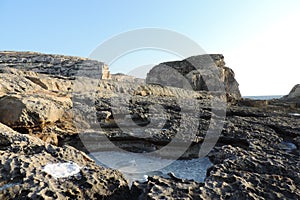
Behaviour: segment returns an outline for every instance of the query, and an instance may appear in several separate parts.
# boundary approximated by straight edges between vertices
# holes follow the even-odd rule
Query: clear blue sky
[[[112,36],[122,32],[145,27],[154,27],[170,29],[183,34],[195,41],[209,53],[223,53],[228,66],[234,69],[242,91],[242,95],[287,94],[293,85],[300,82],[298,73],[300,68],[293,53],[299,46],[299,36],[297,31],[300,27],[300,0],[248,0],[243,1],[237,0],[213,0],[209,1],[195,0],[186,1],[172,0],[153,0],[149,1],[135,0],[85,1],[67,0],[63,1],[53,0],[28,0],[24,1],[2,0],[0,4],[1,31],[0,44],[0,50],[33,51],[87,57],[99,44]],[[258,70],[263,71],[258,76]],[[280,60],[275,62],[280,56]],[[294,22],[288,25],[290,21]]]

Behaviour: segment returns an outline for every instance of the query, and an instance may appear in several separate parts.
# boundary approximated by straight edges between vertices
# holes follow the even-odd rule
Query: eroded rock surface
[[[18,52],[8,51],[6,52],[0,52],[0,67],[9,67],[17,69],[21,69],[40,73],[45,74],[57,75],[69,77],[72,76],[79,76],[92,77],[100,79],[102,78],[102,68],[104,67],[104,63],[84,58],[69,56],[36,53],[34,52]]]
[[[298,85],[295,85],[289,94],[288,94],[287,98],[300,98],[300,84],[296,84]]]
[[[228,109],[226,122],[221,135],[217,144],[208,156],[214,165],[208,171],[204,183],[197,183],[190,180],[180,180],[172,178],[152,177],[145,183],[135,182],[133,185],[133,191],[137,199],[157,199],[161,198],[170,199],[298,199],[300,196],[300,169],[299,171],[300,163],[299,138],[300,134],[299,117],[289,115],[285,112],[280,112],[277,110],[259,109],[255,107],[245,107],[233,106]]]
[[[210,54],[206,55],[193,56],[188,58],[181,61],[178,61],[162,63],[152,68],[147,75],[146,82],[149,83],[159,84],[165,86],[170,86],[194,90],[197,91],[225,91],[230,98],[239,99],[241,98],[241,96],[235,76],[233,70],[225,66],[224,56],[220,54]],[[220,85],[224,83],[224,86]]]
[[[284,96],[280,99],[279,99],[277,103],[280,104],[289,104],[289,106],[293,109],[295,109],[300,108],[300,84],[298,84],[294,86],[288,95]]]
[[[30,53],[0,53],[0,122],[21,133],[36,136],[21,135],[1,124],[0,145],[1,160],[0,187],[0,194],[3,199],[11,199],[20,197],[45,198],[55,199],[60,197],[74,199],[88,198],[95,199],[105,197],[118,198],[120,194],[123,198],[140,199],[300,199],[300,172],[299,159],[300,139],[299,108],[298,97],[277,99],[265,101],[241,99],[237,83],[231,70],[225,67],[223,56],[218,54],[211,57],[218,68],[216,75],[210,71],[203,75],[210,77],[212,82],[204,84],[198,74],[189,73],[193,71],[187,60],[162,64],[172,65],[176,71],[187,77],[185,84],[192,85],[194,90],[187,90],[182,87],[165,87],[160,84],[144,84],[142,80],[121,76],[111,80],[99,80],[99,78],[85,76],[102,66],[99,62],[78,58]],[[182,180],[175,177],[165,178],[156,176],[150,177],[146,183],[135,182],[130,192],[123,177],[119,172],[99,167],[81,152],[65,144],[68,144],[84,152],[110,150],[103,139],[108,139],[120,148],[133,152],[155,152],[171,142],[175,136],[179,136],[179,142],[191,141],[191,145],[182,157],[191,158],[199,156],[199,150],[205,138],[208,127],[215,124],[213,117],[225,123],[216,145],[208,156],[214,165],[208,170],[206,179],[202,184],[191,180]],[[74,161],[82,168],[79,175],[63,181],[54,179],[40,169],[49,162],[60,162]],[[221,116],[220,112],[212,113],[212,101],[217,99],[221,101],[235,99],[227,105],[226,119]],[[224,81],[226,95],[215,92],[202,91],[209,84],[214,84],[214,80]],[[146,80],[165,77],[162,72],[159,77],[152,76],[156,69],[155,67]],[[203,64],[205,60],[198,56],[190,58],[197,63]],[[181,146],[179,145],[165,153],[169,156]],[[87,74],[79,71],[87,66]]]
[[[38,138],[20,134],[16,132],[1,123],[0,126],[0,199],[90,199],[124,199],[128,198],[129,189],[126,181],[120,172],[113,170],[104,168],[99,166],[85,154],[70,146],[58,147],[45,143]],[[79,173],[73,176],[62,178],[56,178],[42,170],[48,163],[64,163],[71,162],[75,163],[81,168]]]

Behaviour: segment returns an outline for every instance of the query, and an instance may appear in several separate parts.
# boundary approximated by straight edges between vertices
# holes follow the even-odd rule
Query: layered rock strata
[[[299,199],[300,169],[299,163],[300,133],[298,97],[259,101],[240,98],[233,72],[225,68],[223,59],[221,55],[212,56],[217,67],[225,70],[217,70],[217,75],[212,76],[211,80],[223,81],[227,95],[221,94],[216,91],[202,91],[209,83],[192,82],[192,75],[187,83],[193,86],[192,90],[187,90],[181,87],[166,87],[161,84],[138,84],[131,78],[126,77],[127,81],[101,80],[88,74],[102,66],[99,62],[79,58],[19,52],[2,52],[0,58],[0,123],[0,150],[1,156],[0,191],[1,199],[32,198],[54,199],[58,198],[81,199],[87,198],[126,199],[239,199]],[[145,183],[135,182],[130,191],[120,172],[96,166],[83,152],[109,150],[104,139],[108,139],[121,149],[133,152],[154,152],[169,144],[177,135],[181,142],[191,141],[191,145],[181,157],[187,159],[197,157],[210,126],[214,128],[213,118],[223,121],[224,126],[216,144],[208,155],[213,165],[208,171],[204,182],[200,183],[190,180],[179,179],[171,174],[169,178],[156,176],[150,177]],[[46,163],[65,162],[73,161],[82,167],[79,176],[72,176],[68,179],[58,180],[42,171]],[[219,110],[213,112],[212,104],[214,100],[225,101],[230,96],[236,100],[227,105],[226,118],[222,118]],[[193,74],[186,61],[169,62],[175,69],[188,77]],[[199,63],[203,63],[202,56],[189,59],[200,59]],[[155,78],[151,71],[147,80]],[[167,154],[181,147],[180,145],[170,150]],[[85,63],[90,70],[85,73]],[[208,71],[207,76],[213,73]],[[84,71],[78,76],[80,70]]]

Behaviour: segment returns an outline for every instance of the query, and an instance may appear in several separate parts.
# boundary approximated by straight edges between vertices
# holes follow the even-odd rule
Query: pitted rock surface
[[[171,65],[178,71],[187,76],[189,85],[194,85],[197,91],[185,89],[181,87],[167,87],[157,84],[145,84],[131,77],[122,77],[110,80],[101,80],[96,77],[88,78],[86,74],[77,70],[79,66],[87,65],[93,72],[101,63],[81,58],[47,55],[35,53],[11,52],[0,52],[0,121],[13,129],[1,124],[0,145],[0,195],[1,199],[33,198],[58,199],[110,198],[133,199],[287,199],[300,199],[300,192],[300,159],[300,126],[299,122],[300,110],[298,97],[258,101],[240,98],[238,87],[232,71],[225,67],[223,56],[218,54],[211,56],[219,69],[217,74],[212,77],[212,81],[218,78],[224,82],[227,95],[221,95],[217,92],[202,91],[206,87],[196,73],[193,80],[190,65],[185,61],[172,62],[163,64]],[[197,157],[211,120],[216,114],[212,113],[211,104],[213,98],[225,100],[235,99],[228,104],[223,130],[216,145],[208,156],[214,165],[208,170],[206,179],[202,184],[191,180],[183,180],[176,178],[150,177],[146,183],[134,182],[131,192],[120,172],[96,166],[84,153],[77,150],[87,151],[82,142],[82,136],[93,151],[110,150],[101,141],[101,137],[109,138],[115,145],[132,152],[151,152],[168,144],[176,134],[182,135],[181,140],[192,140],[192,145],[182,157],[187,159]],[[66,180],[56,180],[40,170],[47,162],[72,161],[83,167],[79,175]],[[150,127],[141,134],[131,131],[126,120],[141,128],[146,127],[152,120],[163,126]],[[189,127],[189,122],[182,122],[186,118],[191,121],[198,120],[199,126],[187,133],[179,132],[179,125]],[[178,99],[185,100],[185,112],[181,112]],[[196,107],[201,109],[198,114],[191,116]],[[155,80],[151,71],[147,79]],[[202,63],[198,56],[190,58]],[[161,114],[166,112],[167,120]],[[124,122],[121,129],[118,122]],[[212,75],[208,70],[206,75]],[[80,138],[78,133],[83,133]],[[76,107],[80,112],[76,113]]]
[[[45,143],[37,138],[20,134],[16,132],[4,125],[0,124],[0,178],[0,199],[90,199],[125,199],[128,197],[129,189],[126,181],[120,172],[98,166],[85,154],[70,146],[58,147]],[[43,171],[43,167],[50,163],[63,163],[66,162],[73,162],[81,167],[80,172],[76,175],[64,178],[55,178]]]

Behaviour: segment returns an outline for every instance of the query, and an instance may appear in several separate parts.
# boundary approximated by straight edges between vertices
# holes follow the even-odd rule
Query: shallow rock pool
[[[199,182],[203,182],[206,176],[207,169],[213,165],[208,158],[201,158],[186,160],[174,160],[144,155],[146,154],[142,154],[127,152],[119,152],[105,151],[103,152],[96,152],[89,154],[99,165],[119,170],[124,174],[130,184],[134,181],[146,181],[148,176],[159,175],[164,177],[168,177],[168,173],[172,173],[178,178],[192,180]]]

